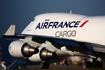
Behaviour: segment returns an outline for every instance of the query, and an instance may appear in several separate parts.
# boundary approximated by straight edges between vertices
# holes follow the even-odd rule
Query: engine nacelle
[[[23,41],[19,40],[15,41],[14,41],[10,44],[8,49],[10,54],[11,54],[11,56],[20,58],[25,57],[29,57],[33,55],[34,54],[39,52],[39,49],[33,47],[29,45]]]
[[[41,47],[40,45],[39,49],[39,53],[35,54],[30,57],[29,56],[29,60],[34,62],[47,61],[52,58],[56,57],[56,53],[48,50],[44,47]]]

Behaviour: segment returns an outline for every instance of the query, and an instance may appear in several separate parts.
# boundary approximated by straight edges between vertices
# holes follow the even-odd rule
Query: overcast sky
[[[0,36],[4,33],[11,24],[15,24],[16,26],[16,33],[21,33],[21,32],[30,22],[31,21],[32,21],[35,16],[42,13],[51,12],[62,12],[69,13],[71,9],[73,12],[73,13],[86,15],[90,16],[94,16],[105,15],[105,0],[0,0]]]

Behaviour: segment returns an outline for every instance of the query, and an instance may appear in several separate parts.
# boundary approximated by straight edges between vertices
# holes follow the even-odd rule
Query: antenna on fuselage
[[[70,10],[70,15],[72,12],[72,10]]]

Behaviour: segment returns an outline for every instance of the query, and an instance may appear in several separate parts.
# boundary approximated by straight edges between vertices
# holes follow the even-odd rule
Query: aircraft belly
[[[73,31],[71,30],[67,30],[69,29],[63,30],[58,31],[60,32],[56,32],[60,29],[56,30],[39,30],[34,32],[34,35],[33,33],[29,33],[28,35],[32,35],[35,36],[33,35],[38,36],[42,36],[55,38],[62,39],[66,39],[70,40],[68,39],[82,42],[86,42],[100,44],[105,45],[105,41],[104,36],[105,38],[105,33],[103,33],[105,30],[98,30],[92,29],[94,30],[79,29],[78,30],[76,29],[75,28],[76,34],[75,36],[70,36],[70,31]],[[62,34],[63,32],[66,33],[68,34]]]
[[[93,50],[99,52],[105,53],[105,48],[95,47],[93,47]]]

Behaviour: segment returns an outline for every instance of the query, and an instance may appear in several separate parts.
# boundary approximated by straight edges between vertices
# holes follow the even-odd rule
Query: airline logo
[[[50,22],[46,21],[41,23],[39,22],[35,29],[46,29],[53,28],[51,29],[56,28],[73,28],[82,27],[90,20],[87,20],[85,21],[81,24],[80,25],[81,21],[72,21],[66,22],[68,21],[62,22],[64,21],[60,22],[56,21],[57,22]]]

